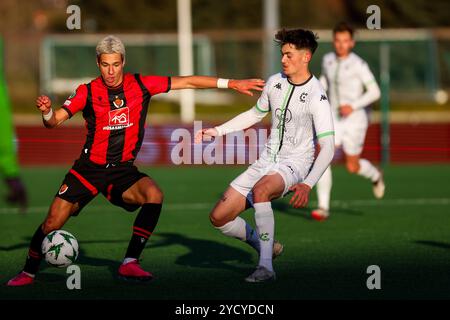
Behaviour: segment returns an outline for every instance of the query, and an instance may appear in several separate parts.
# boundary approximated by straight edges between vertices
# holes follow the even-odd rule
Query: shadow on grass
[[[253,259],[253,255],[247,251],[214,241],[204,239],[188,237],[188,236],[176,233],[158,233],[157,237],[153,238],[151,244],[146,246],[148,250],[175,245],[181,245],[189,249],[189,253],[181,255],[175,259],[175,263],[179,265],[202,268],[225,269],[240,273],[248,273],[252,268],[256,260]],[[80,247],[79,257],[75,263],[81,266],[85,265],[90,266],[107,267],[115,279],[120,261],[90,256],[84,254],[83,245],[90,244],[115,243],[128,243],[130,240],[90,240],[88,241],[79,241]],[[28,237],[24,237],[23,242],[9,246],[0,246],[0,251],[27,250],[31,239]],[[46,263],[42,263],[40,271],[50,268]],[[49,277],[51,281],[52,274],[42,274],[42,278]],[[239,267],[238,264],[248,264],[252,267]],[[24,260],[26,253],[24,251]]]
[[[14,245],[6,246],[0,246],[0,251],[12,251],[22,249],[28,249],[31,241],[31,237],[23,237],[23,242]],[[85,244],[89,244],[108,243],[127,243],[130,241],[128,240],[89,240],[87,241],[78,241],[80,245]]]
[[[89,256],[85,254],[83,249],[83,245],[87,244],[116,243],[128,243],[130,240],[89,240],[87,241],[79,241],[80,247],[79,252],[79,256],[75,264],[82,266],[82,265],[95,266],[106,266],[113,276],[115,277],[117,273],[117,268],[119,267],[120,261],[113,260]],[[47,269],[54,269],[43,261],[40,266],[39,279],[45,282],[57,282],[67,277],[44,272]],[[28,249],[31,238],[24,237],[21,243],[9,246],[0,246],[0,251],[11,251],[23,249],[26,250]],[[25,259],[26,252],[24,252],[24,263]]]
[[[424,245],[439,248],[450,250],[450,243],[446,243],[442,242],[425,240],[417,240],[413,242],[417,244]]]
[[[291,216],[302,218],[308,220],[312,220],[312,219],[310,215],[311,210],[307,208],[294,208],[287,203],[278,201],[274,201],[273,203],[272,201],[272,208],[275,210],[279,211],[283,214],[285,214]]]
[[[190,237],[176,233],[166,233],[158,233],[158,241],[153,243],[151,246],[152,249],[176,245],[180,245],[189,249],[189,252],[176,258],[175,263],[179,265],[202,268],[225,269],[240,273],[250,272],[251,267],[240,267],[236,264],[249,264],[253,265],[256,261],[252,259],[252,254],[244,250],[233,247],[228,245],[213,241],[204,239]]]
[[[47,268],[45,267],[43,267],[41,271],[38,275],[36,278],[37,283],[38,282],[47,283],[65,283],[67,278],[67,275],[65,274],[58,274],[41,272],[43,271]]]

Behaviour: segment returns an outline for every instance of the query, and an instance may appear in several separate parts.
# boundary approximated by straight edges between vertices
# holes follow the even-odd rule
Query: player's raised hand
[[[38,97],[36,101],[36,105],[39,110],[46,114],[50,109],[51,107],[51,101],[49,97],[44,95],[42,95]]]
[[[233,89],[243,94],[250,95],[248,96],[253,96],[253,92],[250,90],[259,91],[263,91],[263,88],[265,84],[265,81],[261,79],[244,79],[242,80],[231,80],[230,79],[228,87]]]
[[[201,143],[204,139],[209,141],[213,137],[218,136],[218,132],[217,129],[213,128],[206,128],[201,130],[200,130],[195,134],[194,141],[196,144]]]
[[[290,204],[295,208],[304,207],[308,204],[309,198],[309,194],[311,190],[311,188],[307,185],[303,183],[298,183],[289,188],[290,191],[294,191],[294,195],[292,197],[290,201]]]

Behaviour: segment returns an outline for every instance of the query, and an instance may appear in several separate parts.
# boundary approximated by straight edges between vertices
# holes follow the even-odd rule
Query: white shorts
[[[368,119],[366,113],[362,110],[360,111],[354,112],[346,118],[334,119],[335,135],[335,145],[339,147],[342,146],[345,154],[350,155],[358,155],[362,153],[368,126]]]
[[[248,167],[246,171],[245,171],[231,182],[230,185],[232,187],[245,197],[253,204],[253,197],[252,190],[254,186],[263,176],[277,173],[280,174],[284,182],[284,190],[282,196],[288,193],[290,187],[304,180],[312,164],[312,162],[308,167],[303,170],[301,170],[299,165],[289,161],[282,161],[275,163],[265,159],[261,158]]]

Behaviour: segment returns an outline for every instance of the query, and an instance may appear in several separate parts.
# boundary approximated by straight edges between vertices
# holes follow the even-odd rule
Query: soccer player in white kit
[[[374,195],[378,200],[384,196],[385,186],[382,173],[369,160],[360,158],[369,122],[366,107],[380,98],[380,90],[373,75],[366,62],[352,51],[355,44],[353,36],[354,30],[346,23],[340,23],[333,29],[333,43],[335,51],[324,55],[322,62],[322,72],[320,80],[328,94],[332,108],[335,130],[335,139],[336,147],[342,147],[345,155],[346,165],[348,172],[360,175],[372,182]],[[312,217],[317,220],[324,220],[329,216],[330,198],[332,183],[332,175],[330,166],[322,176],[317,185],[318,209],[312,211]]]
[[[225,235],[239,239],[251,245],[259,254],[259,263],[255,271],[244,280],[250,282],[262,282],[276,279],[272,261],[273,257],[279,255],[283,249],[282,245],[274,240],[274,218],[271,201],[281,197],[290,191],[294,192],[289,204],[296,208],[307,205],[311,188],[315,185],[332,160],[334,153],[334,132],[331,108],[325,91],[317,78],[310,73],[308,65],[317,46],[316,36],[310,31],[301,29],[289,30],[282,29],[276,34],[275,38],[281,48],[283,71],[274,75],[269,78],[259,99],[254,107],[218,127],[200,130],[196,135],[196,144],[204,137],[220,136],[248,128],[260,121],[268,114],[272,114],[271,132],[266,145],[258,160],[233,181],[210,213],[210,219],[213,225]],[[254,206],[255,212],[256,231],[243,219],[238,216],[250,206]],[[319,142],[321,150],[315,159],[315,139]]]

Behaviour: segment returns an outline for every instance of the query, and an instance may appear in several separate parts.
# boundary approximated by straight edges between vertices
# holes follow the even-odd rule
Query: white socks
[[[380,177],[380,173],[376,167],[371,164],[368,160],[364,159],[360,159],[359,161],[360,169],[358,173],[360,175],[366,178],[371,180],[372,182],[376,182]]]
[[[246,230],[245,228],[246,224],[245,220],[239,217],[236,217],[235,219],[231,221],[220,227],[216,227],[216,229],[220,230],[223,234],[227,236],[236,238],[241,240],[244,241],[246,240]]]
[[[220,227],[216,227],[216,229],[220,230],[224,235],[236,238],[246,242],[259,252],[259,265],[266,267],[269,271],[273,271],[272,259],[274,236],[274,217],[272,208],[270,202],[254,203],[255,215],[255,219],[257,228],[257,232],[243,219],[241,217],[237,217],[233,220]]]
[[[330,197],[332,185],[332,177],[331,166],[329,166],[325,171],[320,179],[317,184],[317,190],[318,203],[318,207],[328,211],[329,210],[330,202]]]
[[[272,260],[273,247],[274,237],[274,218],[273,211],[271,206],[271,202],[263,202],[254,204],[255,214],[255,219],[260,242],[260,254],[259,265],[263,266],[269,270],[269,271],[273,271]]]
[[[215,228],[219,230],[226,236],[233,237],[246,242],[250,245],[257,251],[259,252],[260,248],[258,236],[257,232],[243,219],[241,217],[237,217],[231,221],[220,227]]]

